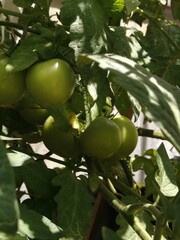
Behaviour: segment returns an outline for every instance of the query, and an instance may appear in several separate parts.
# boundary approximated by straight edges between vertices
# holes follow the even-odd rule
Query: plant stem
[[[151,236],[145,231],[142,225],[137,217],[132,215],[128,215],[126,214],[127,208],[127,206],[116,197],[102,182],[99,186],[99,190],[103,196],[117,211],[121,213],[126,220],[140,237],[144,240],[152,240]]]
[[[141,128],[136,129],[138,130],[138,135],[141,136],[155,138],[159,139],[166,140],[166,138],[163,133],[159,130],[156,130]]]
[[[0,26],[10,27],[15,28],[21,30],[27,30],[27,31],[35,34],[39,34],[39,32],[34,29],[31,28],[26,26],[26,25],[18,23],[4,21],[0,21]]]
[[[154,218],[158,219],[161,213],[156,207],[151,204],[147,203],[137,203],[133,204],[127,205],[127,209],[126,211],[130,214],[134,214],[139,211],[145,210],[152,214],[154,217]]]
[[[154,236],[153,240],[161,240],[163,230],[164,220],[165,222],[164,215],[165,214],[161,214],[157,219],[156,224],[154,235]]]
[[[121,160],[120,163],[123,169],[127,179],[129,183],[129,186],[132,187],[133,185],[132,173],[131,172],[129,166],[127,162],[127,160]]]
[[[114,178],[110,178],[111,181],[115,188],[116,188],[120,191],[127,195],[131,195],[135,197],[141,201],[145,201],[145,198],[137,193],[138,192],[133,191],[133,189],[129,187],[120,181],[118,181],[118,180]],[[147,200],[146,201],[147,203]]]
[[[37,161],[40,160],[46,160],[51,161],[55,163],[57,163],[61,165],[67,166],[68,164],[67,162],[60,159],[58,159],[51,157],[47,154],[44,155],[35,153],[33,152],[29,153],[31,154],[31,156],[35,157]],[[82,168],[76,168],[76,170],[87,173],[87,170]]]
[[[0,8],[0,13],[3,13],[5,15],[9,15],[14,16],[19,18],[23,17],[21,18],[26,18],[30,17],[26,14],[22,13],[9,10],[4,8]]]
[[[83,92],[84,104],[86,119],[86,123],[85,128],[89,125],[92,120],[91,118],[90,109],[88,95],[87,88],[84,86],[82,86],[83,90],[82,88]]]

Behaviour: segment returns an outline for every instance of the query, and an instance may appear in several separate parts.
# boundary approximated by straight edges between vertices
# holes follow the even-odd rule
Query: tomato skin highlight
[[[69,158],[73,157],[77,154],[78,154],[79,147],[79,143],[77,138],[70,132],[68,132],[61,130],[55,122],[53,117],[51,116],[49,116],[45,122],[43,126],[42,135],[42,139],[46,147],[53,153],[65,158]]]
[[[75,85],[75,78],[74,73],[72,69],[68,63],[63,60],[59,59],[51,59],[46,61],[37,63],[32,66],[27,73],[26,80],[26,86],[29,93],[39,104],[43,104],[45,106],[53,106],[61,104],[66,102],[71,96],[74,91]]]
[[[18,72],[12,72],[14,73],[7,72],[5,68],[8,62],[8,57],[4,55],[1,55],[0,60],[0,106],[12,105],[13,104],[17,103],[23,96],[25,92],[25,73],[24,71]]]
[[[111,156],[111,159],[116,160],[120,160],[121,158],[129,156],[134,150],[137,144],[138,138],[138,134],[137,130],[135,126],[131,121],[131,120],[124,116],[119,116],[121,117],[114,118],[112,121],[117,124],[121,133],[122,138],[122,142],[121,145],[118,150],[115,154]]]
[[[113,155],[119,148],[121,144],[121,137],[119,129],[117,125],[112,121],[104,117],[99,117],[92,121],[85,131],[81,133],[80,138],[80,143],[85,153],[86,154],[90,156],[94,157],[98,159],[104,159],[109,157]]]

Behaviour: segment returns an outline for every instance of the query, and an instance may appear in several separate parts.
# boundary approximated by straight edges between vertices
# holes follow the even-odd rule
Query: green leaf
[[[47,168],[47,166],[43,163],[45,162],[37,161],[32,162],[34,163],[27,164],[22,166],[22,173],[23,179],[29,191],[31,192],[31,191],[38,196],[40,196],[48,198],[52,198],[55,192],[55,188],[52,184],[51,181],[52,179],[55,175],[55,171],[51,169]]]
[[[125,4],[127,12],[128,15],[132,13],[141,3],[140,1],[136,0],[125,0]]]
[[[68,169],[64,169],[58,176],[54,178],[53,183],[57,186],[61,187],[58,194],[56,195],[55,200],[58,204],[57,211],[59,224],[64,231],[66,236],[71,238],[75,240],[82,240],[87,232],[92,215],[93,211],[93,204],[92,206],[93,199],[91,195],[89,194],[87,186],[84,181],[84,179],[77,179],[76,176],[71,173]]]
[[[168,156],[165,148],[163,144],[161,144],[161,145],[158,149],[156,159],[159,169],[159,170],[156,174],[155,178],[157,182],[160,187],[161,192],[164,196],[171,197],[175,197],[179,190],[176,181],[176,175],[173,167]]]
[[[144,108],[144,112],[147,118],[151,120],[156,123],[163,132],[169,141],[180,151],[180,108],[179,110],[180,103],[180,90],[167,82],[161,78],[153,75],[147,70],[138,64],[131,60],[117,55],[109,54],[103,55],[84,55],[87,57],[99,63],[101,68],[111,71],[116,74],[116,77],[113,77],[113,81],[121,86],[128,91],[131,95],[135,97],[138,101]]]
[[[7,155],[9,159],[10,163],[11,166],[14,167],[19,167],[25,164],[32,163],[34,162],[32,161],[34,161],[32,157],[24,153],[17,151],[8,149],[7,151]]]
[[[87,87],[89,92],[91,96],[94,101],[94,105],[92,107],[90,111],[91,116],[91,120],[95,119],[98,115],[99,116],[102,110],[106,103],[106,96],[108,96],[110,95],[110,91],[109,82],[106,77],[106,72],[99,68],[100,67],[96,65],[92,65],[88,72],[89,73]]]
[[[17,232],[17,234],[12,236],[12,235],[5,234],[0,232],[0,239],[7,240],[27,240],[27,237],[25,236],[20,236]]]
[[[33,1],[31,0],[13,0],[13,2],[16,6],[25,8],[26,7],[30,7]]]
[[[141,239],[138,235],[134,230],[128,223],[120,213],[119,213],[116,219],[116,223],[121,227],[117,230],[117,233],[118,239],[125,240],[133,239],[134,240],[141,240]]]
[[[180,61],[175,61],[177,62],[174,62],[169,65],[168,64],[163,75],[163,78],[170,83],[174,85],[179,87],[180,88],[179,76],[180,74]]]
[[[131,49],[130,45],[131,41],[130,37],[126,36],[126,34],[127,28],[123,27],[113,27],[115,28],[111,28],[107,33],[107,35],[108,41],[111,47],[113,53],[115,53],[123,56],[130,57],[131,55]]]
[[[171,8],[174,19],[180,19],[180,1],[178,0],[171,0]]]
[[[84,0],[66,0],[63,4],[60,15],[60,19],[62,23],[66,26],[70,26],[70,34],[71,40],[70,45],[74,50],[76,56],[80,53],[98,53],[103,51],[107,48],[107,43],[105,29],[105,18],[104,13],[102,10],[102,6],[100,2],[95,0],[90,1]]]
[[[34,63],[39,60],[39,55],[42,56],[42,55],[45,51],[49,51],[49,48],[53,49],[52,48],[52,43],[43,37],[41,36],[32,36],[22,41],[20,45],[14,50],[9,59],[8,63],[6,67],[8,71],[14,72],[21,71],[28,68],[29,67]],[[51,51],[51,55],[52,53],[54,51]]]
[[[36,239],[43,240],[56,240],[63,236],[63,232],[61,228],[56,225],[52,222],[46,217],[34,211],[27,208],[22,204],[20,204],[20,217],[21,215],[19,222],[19,230],[18,228],[19,233],[23,236],[28,236],[28,238],[33,239],[38,238]]]
[[[119,240],[119,239],[115,232],[109,228],[104,226],[103,228],[102,226],[102,236],[103,240]]]
[[[30,7],[33,3],[37,5],[42,9],[44,9],[48,10],[52,1],[53,0],[35,0],[37,1],[31,0],[13,0],[13,3],[17,6],[24,8],[26,8]]]
[[[0,232],[3,232],[9,234],[15,234],[17,229],[19,211],[18,209],[16,196],[15,189],[15,183],[14,178],[13,171],[9,163],[9,160],[6,153],[6,150],[0,138]]]
[[[128,112],[131,107],[131,104],[130,99],[128,95],[127,91],[118,85],[116,84],[112,84],[112,87],[114,95],[113,98],[114,96],[114,104],[117,109],[121,115],[127,116]]]
[[[113,0],[113,3],[111,11],[113,12],[117,12],[121,13],[124,8],[125,5],[124,0]]]

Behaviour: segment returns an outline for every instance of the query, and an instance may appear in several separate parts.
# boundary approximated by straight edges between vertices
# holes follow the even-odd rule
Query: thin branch
[[[13,11],[8,9],[2,8],[0,8],[0,13],[3,13],[5,15],[9,15],[20,18],[28,18],[29,16],[29,15],[22,13]]]
[[[156,225],[154,235],[154,236],[153,240],[159,240],[163,239],[160,237],[162,237],[163,229],[165,221],[165,217],[164,214],[162,214],[157,218]]]
[[[0,26],[10,27],[15,28],[21,30],[27,30],[27,31],[35,34],[39,34],[40,33],[36,30],[29,27],[26,27],[28,26],[23,24],[17,23],[4,21],[0,21]]]
[[[147,137],[160,139],[165,140],[167,140],[163,133],[161,132],[163,131],[150,129],[140,128],[140,127],[136,130],[138,130],[138,135],[141,136]]]
[[[126,214],[127,206],[116,197],[102,182],[99,187],[99,190],[103,196],[117,211],[121,213],[126,220],[140,237],[144,240],[152,240],[151,236],[145,231],[142,225],[142,224],[136,216],[135,217],[132,215],[128,215]]]
[[[35,160],[47,160],[52,162],[57,163],[61,165],[68,166],[68,163],[65,161],[60,159],[54,158],[48,155],[52,153],[47,152],[49,153],[48,154],[42,155],[43,154],[39,154],[32,152],[29,154],[37,159]],[[87,173],[87,169],[82,168],[78,167],[76,167],[74,168],[78,171]]]

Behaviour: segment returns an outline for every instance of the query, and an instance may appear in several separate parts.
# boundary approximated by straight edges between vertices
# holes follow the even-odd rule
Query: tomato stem
[[[144,230],[141,223],[138,218],[138,217],[131,215],[127,215],[126,213],[127,209],[127,205],[126,205],[122,202],[106,187],[102,181],[101,184],[99,186],[99,190],[103,196],[116,210],[122,214],[122,215],[135,231],[142,239],[147,240],[152,240],[151,236]]]
[[[141,136],[155,138],[159,139],[166,140],[166,138],[162,132],[163,131],[157,130],[156,130],[141,128],[140,127],[136,130],[138,130],[138,135]]]
[[[37,34],[41,34],[36,30],[31,28],[26,25],[18,23],[4,21],[0,21],[0,26],[10,27],[20,29],[18,30],[23,30],[23,31],[25,30],[32,33]]]

